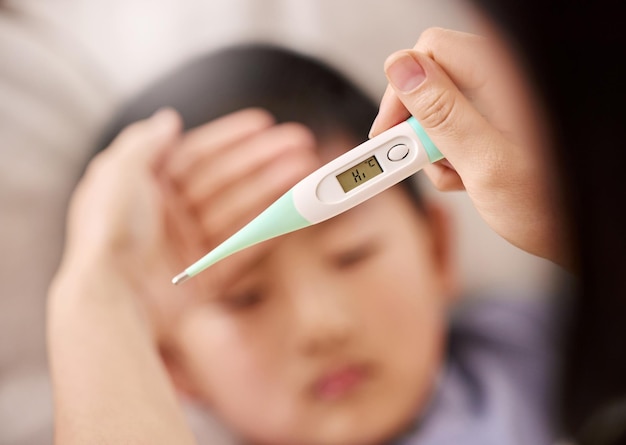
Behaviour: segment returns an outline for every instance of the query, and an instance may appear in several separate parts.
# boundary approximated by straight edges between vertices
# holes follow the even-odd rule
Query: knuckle
[[[426,49],[435,47],[442,37],[446,35],[448,31],[443,28],[439,27],[429,27],[422,32],[420,36],[416,45],[415,49]]]
[[[423,102],[426,104],[420,107],[420,121],[425,128],[433,129],[443,132],[449,132],[454,130],[454,122],[456,117],[458,105],[456,96],[453,91],[446,89],[439,89],[428,94]]]
[[[434,27],[429,27],[424,30],[420,35],[419,40],[427,42],[437,41],[440,37],[446,33],[446,31],[444,28],[433,26]]]
[[[448,168],[441,165],[430,165],[427,174],[429,179],[435,188],[440,191],[456,191],[463,190],[464,188],[463,182],[458,174]]]

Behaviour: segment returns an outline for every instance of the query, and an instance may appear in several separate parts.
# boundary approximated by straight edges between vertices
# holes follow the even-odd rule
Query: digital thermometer
[[[432,142],[416,119],[412,117],[347,152],[323,166],[303,179],[248,224],[172,280],[173,284],[179,284],[196,275],[213,264],[239,251],[263,241],[319,223],[340,214],[385,190],[413,174],[428,164],[443,159],[442,155]]]

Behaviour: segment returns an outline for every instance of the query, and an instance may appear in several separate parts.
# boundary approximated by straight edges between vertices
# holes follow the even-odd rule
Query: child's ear
[[[167,345],[163,345],[159,348],[162,361],[173,385],[179,394],[187,398],[194,400],[198,399],[198,393],[195,388],[185,369],[182,359],[174,347]]]
[[[454,239],[452,233],[452,223],[450,215],[441,204],[430,201],[424,203],[426,213],[430,226],[433,241],[434,257],[443,282],[445,295],[449,296],[451,300],[457,296],[459,291],[458,274],[454,257]]]

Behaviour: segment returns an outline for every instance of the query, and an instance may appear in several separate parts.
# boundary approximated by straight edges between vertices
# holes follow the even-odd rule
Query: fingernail
[[[408,54],[403,54],[390,64],[386,69],[386,73],[389,80],[396,88],[402,92],[407,93],[415,89],[423,82],[426,77],[425,71],[415,58]]]

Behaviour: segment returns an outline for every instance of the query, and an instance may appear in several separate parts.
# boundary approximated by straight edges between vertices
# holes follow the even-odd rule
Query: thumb
[[[427,55],[414,50],[404,50],[391,55],[385,63],[385,71],[391,87],[381,105],[381,110],[375,126],[397,123],[395,122],[380,122],[386,119],[398,120],[406,110],[418,120],[436,146],[457,171],[461,172],[470,160],[474,163],[485,158],[485,151],[500,146],[502,135],[493,127],[487,121],[461,92],[443,69]]]

